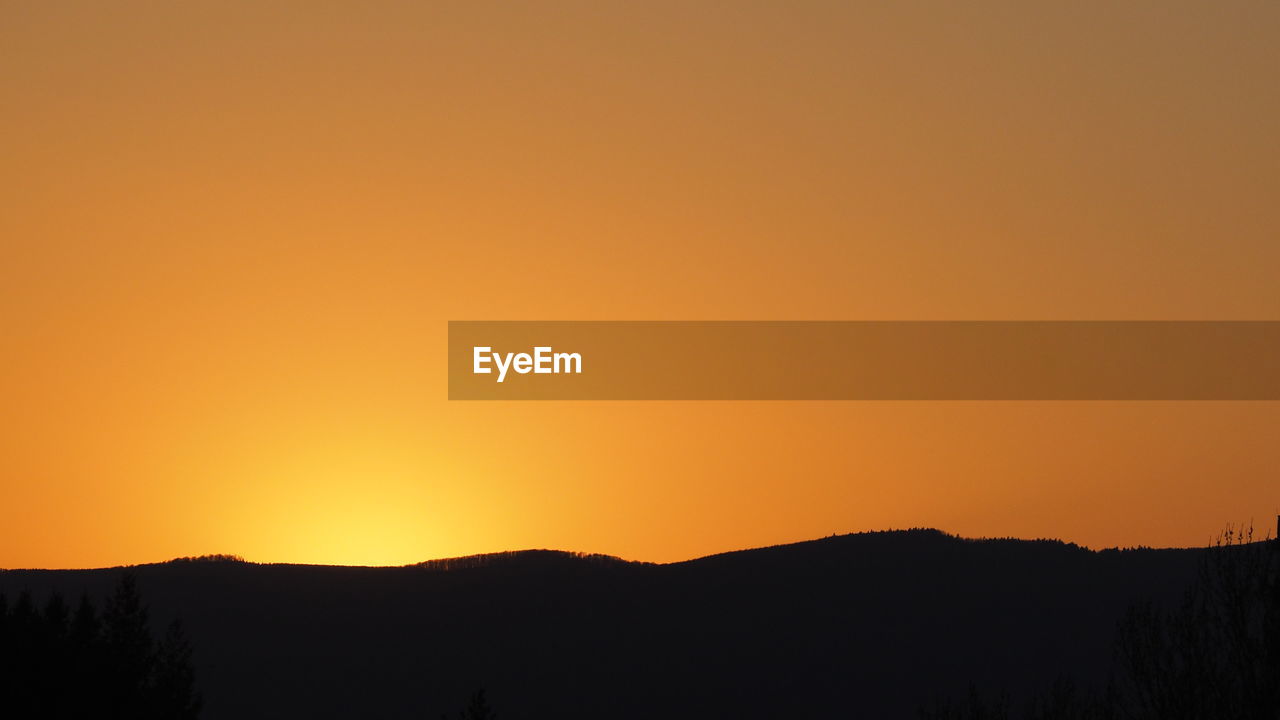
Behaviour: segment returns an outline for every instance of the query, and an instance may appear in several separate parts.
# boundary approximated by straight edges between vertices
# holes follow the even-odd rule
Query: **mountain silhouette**
[[[467,705],[481,687],[500,718],[913,718],[932,697],[963,695],[972,687],[1006,694],[1015,704],[1066,675],[1087,686],[1103,683],[1111,665],[1115,628],[1133,602],[1173,605],[1194,577],[1203,549],[1094,551],[1058,541],[966,540],[931,529],[854,534],[663,564],[629,562],[606,556],[537,550],[458,558],[393,568],[255,564],[228,557],[131,567],[157,628],[179,617],[192,644],[204,718],[437,718]],[[119,580],[122,569],[14,570],[0,572],[0,593],[104,597]]]

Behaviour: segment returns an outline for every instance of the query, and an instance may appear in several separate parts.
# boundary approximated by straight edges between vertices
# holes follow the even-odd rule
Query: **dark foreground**
[[[666,566],[534,550],[396,569],[261,565],[233,562],[180,562],[131,568],[157,628],[180,615],[191,643],[205,719],[303,718],[435,718],[463,707],[474,690],[484,687],[500,718],[912,718],[936,697],[964,697],[972,684],[985,693],[1005,693],[1015,705],[1067,674],[1083,685],[1102,685],[1111,667],[1116,626],[1134,601],[1173,605],[1196,574],[1202,550],[1091,551],[1054,541],[968,541],[930,530],[851,535],[716,556]],[[39,601],[54,589],[70,599],[108,596],[123,570],[0,571],[0,592],[12,597],[25,588]]]

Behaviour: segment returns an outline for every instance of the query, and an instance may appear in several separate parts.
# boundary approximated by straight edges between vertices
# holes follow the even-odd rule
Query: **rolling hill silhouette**
[[[180,615],[193,646],[205,718],[435,718],[464,706],[473,691],[483,687],[502,718],[788,717],[908,718],[937,695],[957,695],[974,686],[1008,693],[1014,703],[1068,673],[1086,684],[1102,682],[1110,668],[1115,627],[1130,603],[1147,598],[1163,604],[1177,599],[1194,576],[1202,550],[1089,550],[1057,541],[966,540],[928,529],[847,535],[660,565],[541,549],[443,560],[396,568],[265,565],[226,560],[148,565],[131,568],[158,627]],[[14,570],[0,572],[0,592],[107,596],[122,569]]]

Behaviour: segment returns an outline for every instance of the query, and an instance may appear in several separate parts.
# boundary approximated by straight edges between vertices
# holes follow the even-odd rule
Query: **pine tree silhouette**
[[[157,646],[153,694],[155,717],[176,720],[189,720],[198,717],[202,701],[195,689],[195,678],[191,660],[192,650],[179,620],[174,620]]]
[[[78,720],[85,718],[144,720],[191,720],[198,717],[202,701],[196,691],[191,649],[178,622],[173,623],[158,644],[152,641],[146,608],[139,597],[135,580],[128,575],[122,578],[100,618],[88,595],[82,596],[73,614],[59,593],[52,593],[38,612],[30,592],[22,592],[12,607],[7,598],[0,594],[0,717]]]
[[[127,572],[122,577],[108,603],[103,617],[105,650],[111,661],[106,669],[109,682],[106,708],[110,717],[131,718],[144,717],[148,705],[144,699],[153,664],[152,641],[149,630],[148,610],[142,605],[137,589],[135,576]]]

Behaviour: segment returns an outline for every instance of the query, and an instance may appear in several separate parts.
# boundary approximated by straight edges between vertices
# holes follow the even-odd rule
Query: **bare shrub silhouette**
[[[1200,720],[1225,717],[1234,720],[1278,720],[1280,711],[1280,540],[1256,541],[1252,529],[1228,527],[1203,554],[1198,576],[1179,605],[1167,610],[1145,601],[1132,606],[1118,626],[1115,643],[1115,664],[1109,686],[1101,693],[1082,690],[1066,678],[1033,699],[1020,717],[1032,720]],[[1004,720],[1011,717],[1005,699],[988,699],[972,687],[966,703],[938,702],[919,713],[924,720]]]
[[[1277,582],[1277,541],[1255,542],[1252,529],[1228,529],[1206,553],[1197,579],[1178,608],[1165,612],[1146,603],[1133,607],[1120,627],[1117,645],[1118,672],[1116,697],[1124,717],[1172,720],[1213,717],[1270,720],[1280,717],[1280,586]]]

